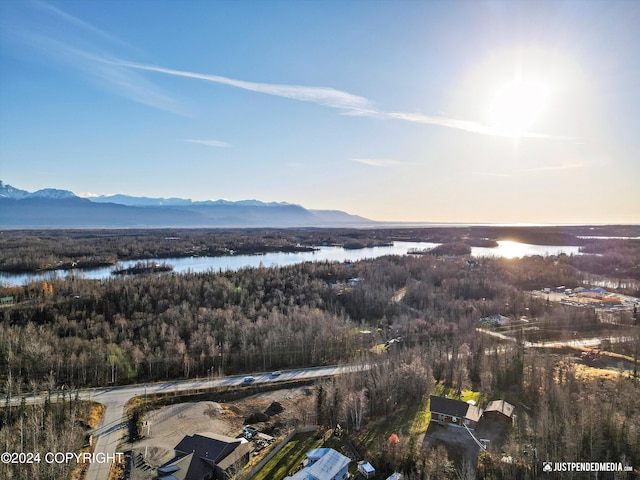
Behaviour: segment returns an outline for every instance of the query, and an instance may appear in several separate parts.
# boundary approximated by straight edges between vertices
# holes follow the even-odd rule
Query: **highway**
[[[94,453],[103,453],[113,459],[123,435],[127,433],[127,420],[124,414],[124,408],[127,402],[136,397],[161,393],[173,393],[186,392],[217,387],[229,387],[312,379],[321,377],[338,375],[366,369],[366,366],[338,366],[316,367],[283,371],[275,377],[271,372],[252,374],[253,381],[248,383],[244,381],[246,375],[234,376],[211,379],[186,380],[117,387],[78,390],[78,395],[81,400],[89,400],[101,403],[106,407],[101,424],[93,432],[95,444]],[[94,462],[89,465],[85,480],[107,480],[112,462],[106,462],[100,463]],[[26,396],[26,404],[40,403],[44,401],[45,396]],[[17,405],[21,401],[21,397],[14,397],[11,403]],[[76,390],[69,394],[75,397]]]

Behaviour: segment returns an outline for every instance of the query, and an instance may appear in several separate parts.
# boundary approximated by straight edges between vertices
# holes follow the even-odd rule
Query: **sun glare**
[[[515,135],[528,129],[538,120],[544,108],[547,101],[547,91],[545,87],[539,84],[516,80],[506,85],[499,90],[493,99],[489,109],[489,120],[492,125],[502,129]]]

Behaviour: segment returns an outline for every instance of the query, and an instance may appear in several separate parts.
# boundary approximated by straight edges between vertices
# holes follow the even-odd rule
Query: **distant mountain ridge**
[[[62,190],[50,188],[42,189],[32,193],[27,191],[15,188],[1,181],[0,182],[0,198],[6,198],[18,200],[21,200],[25,198],[48,198],[55,199],[72,198],[77,196],[73,192],[66,190]]]
[[[267,203],[256,200],[229,201],[221,199],[216,200],[194,201],[190,199],[173,198],[163,198],[137,197],[119,194],[107,196],[103,195],[95,197],[87,197],[90,201],[98,203],[113,203],[131,206],[169,206],[214,205],[233,205],[256,206],[268,206],[293,205],[286,202],[269,202]]]
[[[19,189],[0,181],[0,228],[51,228],[174,227],[279,227],[356,226],[371,225],[377,223],[365,218],[334,210],[309,210],[299,205],[282,202],[263,202],[256,200],[246,200],[235,202],[224,200],[195,201],[177,198],[154,198],[117,195],[82,198],[70,191],[48,188],[32,192]]]

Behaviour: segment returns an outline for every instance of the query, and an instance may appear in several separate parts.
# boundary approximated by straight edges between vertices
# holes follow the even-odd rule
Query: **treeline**
[[[332,363],[356,355],[357,335],[350,320],[324,310],[329,287],[327,283],[310,277],[305,270],[317,268],[310,265],[305,267],[293,267],[284,272],[273,270],[240,271],[229,274],[161,275],[156,278],[115,279],[104,282],[62,280],[49,283],[51,295],[2,310],[3,323],[0,327],[0,363],[3,375],[10,373],[23,382],[40,381],[53,371],[58,383],[77,386],[118,384],[145,380],[203,376],[272,369],[288,366]]]
[[[7,399],[0,412],[0,445],[5,453],[0,466],[0,477],[9,480],[56,480],[71,478],[71,474],[82,465],[74,461],[60,461],[61,457],[56,458],[51,455],[60,452],[79,452],[87,444],[86,431],[91,410],[90,405],[62,392],[55,394],[49,393],[43,404],[31,405],[27,406],[24,401],[20,404],[12,406]]]
[[[470,266],[465,260],[444,260],[425,255],[419,258],[389,257],[352,264],[309,263],[283,268],[246,269],[235,272],[161,275],[136,278],[115,278],[99,281],[68,278],[31,284],[15,293],[20,302],[0,308],[0,376],[11,376],[23,384],[43,381],[53,372],[59,384],[79,387],[268,370],[296,366],[329,364],[365,356],[372,345],[401,335],[404,346],[430,345],[444,357],[464,344],[475,351],[480,341],[474,330],[480,317],[495,314],[543,316],[554,309],[541,300],[532,299],[518,288],[529,283],[545,284],[542,279],[569,285],[579,281],[579,271],[548,259],[511,261],[488,259]],[[362,279],[353,286],[347,286],[352,278]],[[375,333],[362,335],[359,326]],[[401,299],[396,293],[405,290]]]
[[[497,260],[488,260],[479,268],[470,268],[464,260],[444,261],[428,256],[419,258],[391,257],[351,264],[311,263],[276,269],[247,269],[234,272],[177,275],[169,274],[136,278],[115,278],[103,281],[60,279],[26,286],[18,297],[23,301],[0,308],[0,373],[5,379],[10,374],[23,383],[43,381],[52,371],[61,385],[92,386],[183,377],[203,376],[298,366],[334,363],[364,355],[373,344],[400,334],[408,346],[429,343],[451,349],[456,345],[476,343],[473,327],[481,315],[501,312],[508,301],[514,314],[523,314],[526,304],[533,315],[544,306],[529,301],[514,287],[514,279]],[[381,334],[361,335],[358,326],[382,330]],[[404,287],[408,288],[405,298],[397,302],[394,297]],[[363,279],[352,287],[344,287],[352,277]]]

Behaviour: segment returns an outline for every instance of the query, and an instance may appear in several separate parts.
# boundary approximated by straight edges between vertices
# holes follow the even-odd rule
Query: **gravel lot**
[[[131,450],[134,458],[139,457],[138,468],[132,469],[131,480],[146,480],[154,477],[155,468],[174,457],[174,448],[185,435],[192,435],[196,433],[212,432],[236,438],[241,432],[244,418],[252,413],[265,411],[272,402],[279,402],[285,408],[282,413],[270,419],[270,423],[277,421],[285,425],[293,424],[299,416],[298,409],[301,404],[305,404],[313,399],[311,388],[305,387],[272,391],[258,394],[229,403],[206,402],[184,403],[168,406],[147,413],[144,419],[148,425],[148,430],[144,430],[145,438],[134,443],[124,443],[118,451]],[[258,430],[266,424],[257,424]]]
[[[444,445],[448,449],[450,460],[460,460],[464,459],[472,465],[476,465],[480,448],[473,439],[466,429],[452,426],[444,426],[431,422],[425,435],[423,446],[433,448],[440,444]],[[504,433],[505,425],[502,423],[483,419],[479,424],[477,429],[473,432],[474,436],[479,439],[486,439],[490,440],[489,449],[501,448],[504,439]]]

